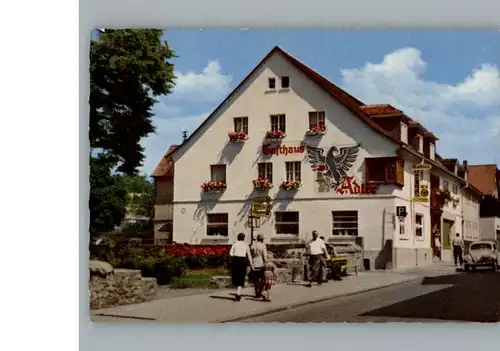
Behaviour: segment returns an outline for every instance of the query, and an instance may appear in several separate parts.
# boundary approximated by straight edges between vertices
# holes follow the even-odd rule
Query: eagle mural
[[[329,185],[330,189],[336,190],[341,184],[343,178],[351,168],[356,160],[360,148],[360,144],[348,147],[338,148],[336,146],[332,146],[325,155],[324,153],[324,149],[306,145],[306,149],[310,165],[314,171],[322,174],[327,184]]]

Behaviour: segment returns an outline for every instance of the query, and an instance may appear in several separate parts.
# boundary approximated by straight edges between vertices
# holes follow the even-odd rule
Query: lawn
[[[198,289],[209,288],[214,288],[210,283],[211,277],[216,276],[226,276],[230,273],[225,269],[202,269],[200,270],[190,270],[185,273],[182,277],[173,279],[171,283],[171,287],[175,289],[198,288]]]

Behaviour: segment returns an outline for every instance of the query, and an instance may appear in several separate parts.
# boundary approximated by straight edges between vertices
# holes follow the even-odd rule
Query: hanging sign
[[[427,164],[414,164],[413,166],[412,164],[412,169],[415,170],[429,170],[433,167],[431,165]]]
[[[269,216],[270,213],[272,209],[272,198],[268,196],[264,196],[266,197],[255,197],[252,199],[253,203],[251,206],[251,210],[250,211],[252,216],[257,217]]]
[[[283,145],[275,146],[271,146],[268,144],[263,146],[262,151],[264,155],[282,155],[286,156],[290,154],[300,154],[304,153],[306,147],[302,146],[289,146]]]

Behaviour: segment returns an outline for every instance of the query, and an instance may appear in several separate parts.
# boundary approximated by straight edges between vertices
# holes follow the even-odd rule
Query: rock
[[[212,276],[210,279],[209,283],[211,287],[216,288],[228,288],[232,287],[232,281],[231,276]]]
[[[107,262],[95,260],[90,260],[89,263],[89,267],[90,275],[99,275],[105,277],[112,273],[114,270],[113,266]]]
[[[151,301],[156,295],[157,283],[155,278],[141,278],[140,271],[134,270],[129,270],[122,269],[114,270],[115,274],[109,274],[105,277],[100,274],[89,277],[90,309],[97,309],[142,302]]]

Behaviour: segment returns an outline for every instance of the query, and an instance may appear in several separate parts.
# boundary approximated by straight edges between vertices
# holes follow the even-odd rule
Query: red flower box
[[[292,181],[285,181],[281,183],[280,188],[287,191],[294,190],[298,189],[301,185],[301,184],[300,180],[296,180]]]
[[[273,184],[266,178],[259,178],[252,181],[254,188],[258,190],[265,190],[269,189],[273,187]]]
[[[226,189],[227,187],[227,185],[225,181],[209,181],[201,184],[201,188],[206,192],[215,191],[222,191]]]
[[[285,136],[286,138],[286,133],[280,130],[271,131],[273,130],[269,131],[267,131],[266,136],[267,139],[272,139],[276,140],[283,139]]]
[[[247,133],[243,132],[229,132],[228,135],[230,141],[233,142],[237,142],[244,141],[248,139],[248,137]]]
[[[309,129],[306,134],[311,135],[320,135],[325,133],[326,131],[326,126],[322,124],[319,124],[315,125],[311,125]]]

